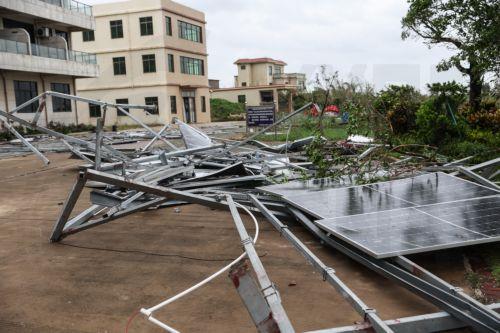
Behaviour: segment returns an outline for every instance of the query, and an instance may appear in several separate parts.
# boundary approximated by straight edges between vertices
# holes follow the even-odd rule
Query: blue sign
[[[246,110],[246,114],[247,126],[250,127],[268,126],[273,124],[275,121],[275,105],[270,105],[268,106],[247,106]]]

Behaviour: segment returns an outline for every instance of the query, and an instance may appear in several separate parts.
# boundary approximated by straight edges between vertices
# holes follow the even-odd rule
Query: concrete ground
[[[139,213],[66,238],[62,244],[50,244],[48,240],[53,224],[76,177],[79,161],[68,159],[68,154],[49,154],[52,163],[45,168],[34,156],[12,158],[0,161],[0,332],[64,333],[69,332],[125,332],[127,322],[139,308],[152,306],[196,283],[242,253],[241,247],[230,213],[194,205],[182,206],[179,213],[172,208]],[[300,254],[265,221],[261,220],[261,234],[257,249],[271,279],[279,288],[285,309],[298,332],[351,324],[362,319],[348,303],[308,265]],[[230,280],[225,273],[207,286],[159,311],[155,316],[182,332],[256,332],[254,327]],[[338,253],[323,247],[300,227],[292,227],[293,231],[321,258],[336,271],[340,278],[385,319],[421,314],[436,311],[432,305]],[[412,257],[418,262],[455,285],[464,286],[464,272],[459,251]],[[131,323],[129,332],[164,332],[138,315]],[[88,207],[88,190],[79,202],[76,211]],[[253,232],[252,224],[245,218],[249,231]]]

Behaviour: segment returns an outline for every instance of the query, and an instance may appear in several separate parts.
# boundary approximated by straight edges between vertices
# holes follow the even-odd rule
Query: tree
[[[443,71],[455,67],[464,75],[469,76],[469,102],[473,111],[477,112],[480,108],[482,88],[485,74],[492,71],[497,78],[500,72],[500,43],[499,39],[500,33],[500,2],[496,0],[407,0],[410,5],[408,12],[402,20],[403,31],[402,38],[406,39],[412,36],[423,38],[429,47],[436,44],[444,45],[457,52],[448,59],[444,59],[438,66],[438,70]]]

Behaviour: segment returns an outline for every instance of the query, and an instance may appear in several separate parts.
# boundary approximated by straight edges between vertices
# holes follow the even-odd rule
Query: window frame
[[[237,96],[238,102],[238,103],[242,104],[246,104],[246,95],[244,94],[240,95]]]
[[[175,95],[171,95],[170,98],[170,108],[171,114],[177,114],[177,99]]]
[[[145,17],[141,17],[139,18],[140,30],[140,35],[142,36],[146,36],[153,35],[154,33],[153,17],[151,16],[147,16]]]
[[[168,36],[172,36],[172,20],[170,16],[165,16],[166,22],[166,35]]]
[[[86,30],[82,31],[82,41],[85,42],[90,42],[95,41],[95,34],[94,30]]]
[[[68,99],[55,96],[51,96],[52,100],[52,112],[56,113],[63,112],[72,112],[72,101]],[[50,82],[51,91],[67,94],[71,94],[70,84],[68,83]]]
[[[129,104],[129,99],[127,98],[118,98],[120,99],[116,99],[115,102],[117,104]],[[121,111],[117,108],[116,109],[118,118],[119,117],[127,116],[126,114]],[[125,111],[130,113],[130,109],[128,108],[123,108]]]
[[[205,64],[203,59],[193,58],[184,56],[180,56],[180,60],[181,72],[183,74],[192,75],[205,76],[205,70],[204,68]]]
[[[142,55],[143,73],[156,73],[156,55],[154,54],[144,54]]]
[[[15,100],[17,106],[18,106],[30,100],[38,95],[38,88],[37,81],[13,80]],[[19,113],[35,113],[39,106],[39,102],[35,101],[33,104],[28,105],[17,111]],[[20,89],[20,84],[29,84],[29,89]]]
[[[102,112],[101,105],[96,104],[92,103],[88,103],[89,113],[89,117],[92,118],[98,118],[102,117]],[[97,111],[92,109],[97,108],[98,108],[98,112],[95,112]]]
[[[146,105],[156,105],[156,110],[148,110],[146,111],[152,115],[159,115],[159,103],[158,96],[150,96],[144,98],[145,104]]]
[[[171,73],[175,73],[175,62],[174,55],[172,54],[167,54],[168,70]]]
[[[117,39],[122,38],[124,37],[123,30],[123,20],[119,19],[121,20],[111,20],[110,23],[110,29],[111,39]]]
[[[125,75],[127,74],[126,67],[126,59],[123,55],[122,57],[113,57],[112,60],[113,68],[113,72],[115,76],[121,75]],[[123,62],[121,61],[122,59],[123,61]]]
[[[203,43],[203,36],[202,27],[191,23],[180,20],[178,20],[178,36],[179,38],[195,42],[202,43]]]

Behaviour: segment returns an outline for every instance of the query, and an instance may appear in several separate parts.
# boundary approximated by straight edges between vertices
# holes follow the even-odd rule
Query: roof
[[[283,61],[265,57],[263,58],[244,58],[236,60],[234,64],[243,64],[262,63],[273,63],[273,64],[286,66],[287,64]]]

